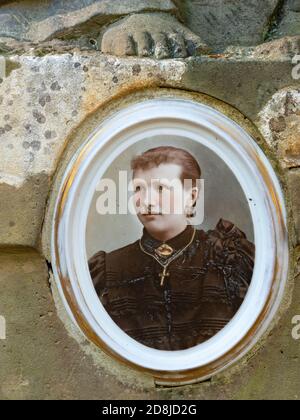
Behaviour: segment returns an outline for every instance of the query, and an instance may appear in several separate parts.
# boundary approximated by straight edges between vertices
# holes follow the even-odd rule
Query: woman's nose
[[[145,206],[146,207],[152,207],[156,206],[158,202],[157,198],[157,194],[152,190],[148,190],[145,194],[143,198],[143,203]]]

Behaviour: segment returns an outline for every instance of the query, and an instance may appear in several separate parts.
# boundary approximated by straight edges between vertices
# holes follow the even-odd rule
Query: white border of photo
[[[141,102],[127,107],[106,120],[99,127],[85,143],[70,163],[65,175],[57,202],[54,221],[59,221],[57,231],[53,229],[52,242],[52,260],[55,278],[66,307],[74,322],[76,322],[61,285],[61,276],[68,278],[79,309],[91,330],[115,354],[136,366],[160,372],[183,372],[209,365],[228,353],[239,344],[252,328],[259,318],[272,291],[272,307],[261,324],[258,332],[239,356],[240,357],[254,345],[269,326],[280,304],[288,275],[288,264],[289,256],[286,223],[286,214],[284,200],[280,184],[274,171],[266,156],[247,132],[229,118],[212,108],[189,100],[169,98],[161,98]],[[226,327],[209,341],[184,351],[161,351],[149,348],[135,341],[122,331],[113,321],[102,305],[95,291],[89,271],[86,250],[86,226],[89,210],[98,182],[115,159],[129,147],[145,138],[164,135],[185,137],[207,147],[225,161],[238,180],[249,202],[254,229],[256,252],[255,267],[252,282],[244,302],[236,315]],[[63,212],[57,215],[67,182],[68,194],[64,198]],[[76,164],[76,172],[70,184],[70,176]],[[262,168],[268,175],[268,184],[262,173]],[[281,262],[280,268],[276,265],[279,258]],[[57,248],[59,252],[59,261],[57,261]],[[274,284],[274,275],[277,279]]]

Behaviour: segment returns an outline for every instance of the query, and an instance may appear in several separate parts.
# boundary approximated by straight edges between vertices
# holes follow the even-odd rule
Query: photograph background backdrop
[[[119,178],[119,171],[129,171],[128,182],[131,178],[130,162],[133,157],[149,149],[160,146],[172,146],[186,149],[196,158],[202,170],[202,177],[204,181],[204,222],[197,228],[205,230],[214,229],[221,218],[231,221],[246,233],[248,239],[253,242],[254,238],[253,226],[248,201],[239,183],[228,166],[211,150],[188,138],[176,137],[157,137],[149,138],[127,149],[126,153],[119,156],[105,173],[104,178],[113,179],[116,183]],[[134,242],[141,237],[143,228],[135,215],[99,215],[96,210],[96,202],[101,193],[96,191],[91,204],[86,230],[87,238],[86,248],[88,259],[100,250],[108,252],[115,250]]]

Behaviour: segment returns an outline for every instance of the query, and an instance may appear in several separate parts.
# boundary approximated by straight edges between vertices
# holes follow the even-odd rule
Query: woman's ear
[[[197,187],[193,187],[191,192],[192,206],[195,206],[199,197],[199,188]]]
[[[196,212],[196,209],[195,209],[199,195],[199,188],[197,187],[193,187],[190,191],[185,210],[186,216],[190,218],[195,216]]]

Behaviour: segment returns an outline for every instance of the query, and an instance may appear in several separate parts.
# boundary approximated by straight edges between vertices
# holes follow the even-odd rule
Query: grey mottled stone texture
[[[185,21],[188,27],[196,33],[210,46],[216,48],[231,45],[255,45],[263,42],[264,36],[267,30],[272,16],[279,2],[278,0],[262,0],[239,1],[212,0],[208,1],[204,0],[179,0],[177,3],[182,12]]]
[[[287,0],[283,8],[281,18],[279,21],[276,36],[279,37],[287,35],[300,35],[300,0]]]
[[[11,206],[12,211],[8,212],[9,204],[4,200],[0,208],[0,244],[33,246],[38,242],[40,228],[43,218],[43,211],[51,180],[70,135],[89,114],[109,100],[131,90],[137,90],[149,87],[170,87],[205,93],[236,107],[248,117],[255,120],[264,106],[278,90],[294,84],[291,74],[293,66],[288,56],[266,60],[266,56],[251,50],[239,55],[171,60],[162,60],[127,58],[122,59],[93,53],[56,54],[37,57],[28,55],[20,56],[12,56],[6,60],[7,73],[0,83],[0,191],[1,197],[6,197],[11,192],[16,191],[17,204]]]
[[[7,40],[11,39],[38,43],[48,40],[58,38],[69,40],[85,37],[97,38],[103,27],[110,30],[109,25],[128,15],[163,12],[175,15],[182,19],[182,23],[199,37],[198,41],[217,51],[231,45],[241,45],[245,46],[261,44],[266,38],[285,36],[299,35],[299,5],[298,0],[287,0],[283,3],[279,0],[267,0],[263,2],[259,0],[241,1],[213,0],[209,2],[202,0],[124,0],[120,2],[107,0],[69,1],[58,0],[52,1],[25,0],[16,2],[5,2],[0,9],[0,40]],[[169,21],[166,16],[165,24],[161,21],[153,16],[153,23],[143,30],[143,21],[151,19],[146,17],[132,20],[126,29],[122,23],[118,39],[121,44],[127,44],[132,31],[134,36],[139,38],[138,43],[144,38],[158,38],[161,33],[172,34],[177,31],[182,34],[182,27],[177,19],[177,28],[169,28]],[[124,55],[124,47],[117,48],[107,47],[107,41],[104,45],[104,51]],[[135,55],[144,55],[137,49]],[[172,57],[172,53],[164,55]],[[149,46],[146,51],[152,50]],[[200,49],[198,53],[204,51]]]
[[[171,0],[124,0],[120,1],[100,0],[80,0],[70,1],[56,0],[48,1],[24,0],[17,2],[10,2],[6,5],[0,8],[0,36],[10,37],[22,40],[35,41],[42,41],[56,36],[77,35],[91,30],[94,25],[99,27],[121,16],[131,13],[147,11],[174,11],[174,6]]]

